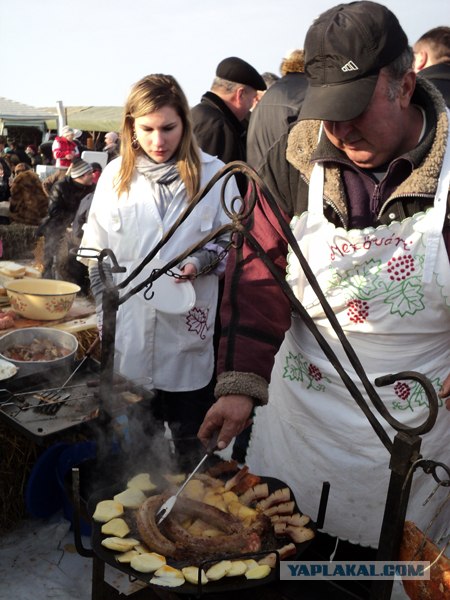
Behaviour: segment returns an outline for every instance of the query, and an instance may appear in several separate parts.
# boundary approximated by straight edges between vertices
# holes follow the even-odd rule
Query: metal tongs
[[[204,463],[208,457],[212,455],[217,449],[217,443],[220,430],[216,430],[210,440],[207,447],[206,453],[194,469],[179,488],[176,493],[167,499],[156,513],[157,525],[160,525],[171,512],[179,496],[188,483],[198,471]]]

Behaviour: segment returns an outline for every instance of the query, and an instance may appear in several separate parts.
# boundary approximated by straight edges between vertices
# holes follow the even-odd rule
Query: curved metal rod
[[[142,282],[126,293],[117,301],[121,304],[134,294],[149,286],[157,279],[185,258],[222,233],[229,231],[235,234],[233,245],[238,248],[245,238],[257,252],[287,296],[291,304],[300,315],[351,394],[368,419],[372,427],[390,453],[392,449],[392,442],[353,381],[342,366],[331,348],[316,326],[313,320],[299,301],[275,265],[267,256],[263,248],[246,228],[244,223],[254,210],[257,199],[257,188],[259,188],[273,211],[292,250],[297,257],[307,279],[318,299],[347,356],[376,410],[396,430],[416,435],[430,431],[436,420],[438,409],[438,398],[430,381],[423,375],[413,372],[414,378],[424,388],[428,401],[428,414],[423,423],[415,427],[408,427],[396,420],[389,412],[366,375],[363,367],[345,334],[298,245],[297,241],[270,191],[256,172],[249,165],[235,160],[219,170],[189,204],[187,208],[153,249],[131,273],[128,277],[117,285],[111,284],[103,274],[102,260],[107,257],[113,261],[113,272],[125,272],[124,268],[119,265],[111,249],[102,250],[99,256],[99,267],[100,275],[105,286],[119,290],[127,286],[145,267],[152,260],[207,193],[223,178],[220,200],[223,208],[231,222],[219,228],[170,261],[163,268],[155,270]],[[249,181],[249,190],[243,203],[241,196],[232,197],[228,207],[225,198],[226,184],[235,173],[245,174]],[[377,378],[375,385],[386,385],[404,377],[403,373]]]

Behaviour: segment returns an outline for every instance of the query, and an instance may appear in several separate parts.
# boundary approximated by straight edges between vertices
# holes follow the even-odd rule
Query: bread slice
[[[15,278],[21,278],[25,276],[26,271],[26,267],[12,261],[0,261],[0,273],[8,277]]]

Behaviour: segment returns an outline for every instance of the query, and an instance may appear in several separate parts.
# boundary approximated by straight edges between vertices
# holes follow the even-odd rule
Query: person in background
[[[41,154],[39,152],[37,147],[33,144],[29,144],[25,149],[25,153],[26,153],[30,161],[31,166],[35,169],[36,165],[42,165],[43,163]]]
[[[7,139],[5,136],[1,135],[0,136],[0,157],[4,155],[5,151],[5,149],[7,146]]]
[[[194,138],[188,102],[180,86],[172,76],[153,74],[143,78],[133,86],[125,105],[121,134],[121,156],[106,166],[98,182],[81,243],[82,248],[111,249],[126,273],[114,274],[114,283],[122,281],[141,263],[186,209],[199,191],[224,164],[219,159],[200,151]],[[148,436],[154,434],[150,426],[167,421],[171,430],[180,469],[189,469],[197,462],[203,450],[195,435],[213,399],[210,383],[214,365],[212,341],[218,293],[218,283],[221,265],[220,256],[229,239],[228,234],[215,239],[186,258],[177,266],[194,287],[196,300],[193,307],[182,306],[177,315],[156,310],[143,296],[145,290],[131,296],[118,310],[115,343],[115,369],[129,379],[141,381],[157,393],[151,414],[143,417]],[[172,238],[159,251],[156,258],[167,263],[228,221],[220,201],[220,185],[215,185],[178,228]],[[97,261],[91,261],[89,272],[92,290],[100,311],[103,286],[99,278]],[[225,192],[228,201],[238,193],[233,179]],[[135,279],[122,292],[127,292],[137,284]],[[177,286],[187,286],[186,279],[178,279]],[[149,265],[144,271],[147,276],[154,270]]]
[[[83,234],[83,227],[87,220],[94,195],[95,188],[81,200],[72,223],[72,228],[74,244],[79,248]],[[93,162],[91,164],[93,171],[93,185],[96,186],[103,169],[99,163]]]
[[[264,81],[266,85],[266,90],[257,91],[257,94],[253,105],[251,111],[252,112],[265,93],[274,83],[280,79],[280,77],[274,73],[270,72],[264,72],[260,75]],[[247,117],[250,118],[250,113]]]
[[[450,27],[446,26],[441,26],[430,30],[422,35],[413,47],[415,60],[414,65],[414,69],[419,75],[428,79],[437,87],[444,97],[447,106],[450,106]]]
[[[28,164],[20,163],[15,170],[15,175],[11,185],[10,212],[9,218],[11,222],[20,223],[36,226],[40,225],[47,214],[48,208],[48,198],[43,188],[42,183],[38,176]]]
[[[203,95],[200,103],[192,108],[192,117],[196,139],[203,151],[217,157],[225,163],[237,160],[246,161],[246,128],[245,124],[258,92],[266,90],[266,84],[260,74],[247,62],[237,57],[229,57],[221,61],[217,67],[216,74],[210,90]]]
[[[67,273],[66,263],[70,260],[60,249],[67,230],[71,225],[82,198],[93,189],[92,184],[92,168],[90,164],[81,159],[77,158],[73,162],[66,176],[53,184],[49,195],[48,216],[41,224],[36,235],[43,235],[44,239],[43,278],[64,279],[61,272]],[[86,282],[74,281],[80,285]]]
[[[115,132],[109,132],[105,134],[103,152],[108,152],[108,163],[115,158],[119,156],[119,135]]]
[[[375,2],[363,1],[337,5],[320,15],[309,28],[305,41],[305,71],[309,84],[297,123],[271,147],[260,173],[294,235],[346,337],[372,383],[379,375],[414,370],[427,376],[438,395],[438,413],[434,428],[422,437],[421,455],[448,464],[449,451],[450,403],[450,290],[449,119],[443,97],[427,79],[415,76],[412,50],[397,18],[389,9]],[[323,481],[331,485],[324,530],[318,537],[328,561],[338,541],[335,560],[345,560],[342,547],[355,561],[365,546],[377,548],[390,475],[388,452],[309,329],[268,269],[244,237],[244,245],[228,257],[222,315],[223,327],[216,398],[198,434],[204,444],[219,429],[219,448],[225,447],[247,424],[253,408],[257,407],[247,459],[251,472],[278,478],[290,486],[303,512],[316,516]],[[266,199],[261,193],[248,226],[304,308],[365,399],[366,391],[305,275]],[[442,492],[429,496],[435,485],[434,479],[419,469],[414,474],[407,516],[425,531],[434,516],[428,535],[439,539],[449,528],[448,508],[435,515],[443,499]],[[376,390],[388,412],[409,428],[425,422],[428,412],[428,399],[419,383],[409,379]],[[383,419],[383,427],[391,441],[397,433]]]
[[[56,167],[60,169],[67,169],[75,158],[79,157],[79,152],[77,144],[74,141],[74,129],[68,126],[64,126],[61,131],[61,135],[57,136],[56,137],[52,145],[52,152]]]
[[[282,61],[280,68],[282,77],[271,86],[258,103],[251,114],[247,136],[247,163],[257,170],[263,163],[270,147],[289,129],[290,125],[296,121],[304,98],[307,86],[307,81],[304,71],[304,53],[302,49],[297,49],[290,52]]]
[[[11,169],[9,164],[4,157],[0,157],[0,202],[8,201],[10,197],[10,187]]]

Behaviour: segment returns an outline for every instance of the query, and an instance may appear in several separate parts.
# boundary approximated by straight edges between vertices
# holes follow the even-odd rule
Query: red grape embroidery
[[[403,281],[414,273],[415,269],[415,262],[413,257],[409,255],[403,255],[399,257],[393,257],[388,261],[387,266],[387,271],[392,281]]]
[[[408,400],[409,397],[411,392],[411,389],[409,385],[403,382],[396,382],[394,386],[394,390],[396,395],[402,400],[404,401]]]
[[[358,299],[353,299],[347,302],[347,313],[351,322],[356,323],[364,323],[368,319],[369,313],[369,303],[365,301]]]

